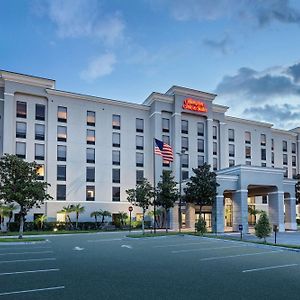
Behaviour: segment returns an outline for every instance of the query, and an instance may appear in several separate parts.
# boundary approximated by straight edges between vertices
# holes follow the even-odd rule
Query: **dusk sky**
[[[51,0],[47,1],[3,0],[1,4],[0,19],[1,28],[0,51],[0,69],[56,79],[57,89],[140,103],[153,91],[165,92],[174,84],[219,94],[215,102],[230,106],[229,115],[270,122],[276,127],[290,129],[300,125],[300,1],[268,0],[257,1],[253,0],[111,0],[104,1],[88,0]]]

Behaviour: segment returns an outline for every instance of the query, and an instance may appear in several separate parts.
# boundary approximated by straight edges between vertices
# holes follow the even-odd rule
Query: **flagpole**
[[[154,200],[153,204],[154,214],[154,222],[153,226],[154,230],[154,233],[156,233],[156,180],[155,163],[155,138],[153,138],[153,172],[154,180],[153,178],[154,190]]]

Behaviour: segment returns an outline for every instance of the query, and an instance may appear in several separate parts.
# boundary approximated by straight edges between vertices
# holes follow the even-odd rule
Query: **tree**
[[[295,185],[295,192],[296,200],[296,204],[299,204],[300,202],[300,174],[297,174],[296,177],[297,181]]]
[[[96,230],[98,226],[97,223],[97,217],[100,217],[101,216],[101,212],[99,211],[93,211],[90,215],[90,217],[95,218],[95,226]]]
[[[79,215],[85,211],[85,210],[84,206],[81,206],[81,204],[76,204],[78,205],[71,205],[73,206],[72,208],[72,212],[75,212],[76,216],[76,229],[78,229],[78,223]]]
[[[206,223],[206,221],[200,216],[198,220],[195,225],[196,231],[202,235],[207,232]]]
[[[262,211],[260,215],[259,219],[256,225],[255,226],[255,235],[259,238],[261,239],[264,238],[264,242],[266,243],[266,237],[270,236],[271,232],[272,229],[267,215],[266,212]]]
[[[214,204],[215,198],[217,194],[217,187],[220,185],[216,181],[216,174],[210,171],[210,165],[205,164],[197,169],[193,169],[194,176],[190,176],[190,181],[185,185],[188,186],[184,189],[185,195],[185,201],[188,203],[192,203],[200,206],[200,215],[203,206],[211,206]]]
[[[157,195],[156,204],[160,206],[165,209],[166,223],[166,232],[168,232],[168,219],[169,209],[173,207],[178,198],[178,191],[176,187],[177,183],[174,180],[174,176],[172,176],[172,172],[167,170],[164,170],[161,176],[161,180],[157,185]]]
[[[39,216],[34,220],[36,221],[34,221],[38,228],[40,228],[42,231],[43,227],[43,226],[46,220],[47,220],[47,216],[45,215],[41,215]]]
[[[134,205],[142,208],[142,229],[143,235],[145,232],[145,213],[149,206],[153,204],[151,200],[153,199],[154,193],[153,188],[147,179],[143,178],[141,182],[137,184],[135,189],[132,189],[126,190],[127,196],[128,194],[127,200]]]
[[[102,215],[101,225],[103,225],[105,217],[110,217],[111,215],[112,214],[108,211],[104,210],[105,211],[101,210],[99,211],[100,215],[101,217]]]
[[[44,203],[45,200],[53,199],[47,192],[47,188],[51,185],[46,182],[38,180],[38,176],[37,172],[38,166],[35,162],[27,162],[14,155],[6,154],[0,159],[0,200],[4,200],[5,204],[17,203],[20,208],[19,215],[20,213],[20,219],[19,238],[23,238],[24,220],[29,210],[35,207],[40,208],[40,205]]]
[[[128,214],[125,212],[119,211],[118,213],[121,227],[122,226],[127,225],[125,224],[126,222],[127,217],[128,219]]]
[[[74,210],[73,208],[74,206],[72,205],[66,205],[68,206],[64,206],[63,209],[58,212],[59,213],[63,213],[65,215],[65,219],[66,225],[67,225],[71,228],[73,227],[72,222],[70,216],[70,212],[71,214]]]
[[[13,211],[14,211],[18,208],[17,205],[13,204],[15,203],[11,203],[7,205],[7,207],[9,211],[9,215],[7,225],[7,229],[9,232],[10,228],[10,224],[13,216]]]
[[[249,206],[248,207],[248,212],[249,214],[254,216],[255,218],[255,223],[256,221],[257,215],[261,213],[262,211],[263,210],[259,210],[255,208],[253,208]]]
[[[0,203],[0,211],[1,227],[1,232],[4,232],[8,229],[5,226],[5,218],[10,216],[10,212],[9,207],[2,203]]]

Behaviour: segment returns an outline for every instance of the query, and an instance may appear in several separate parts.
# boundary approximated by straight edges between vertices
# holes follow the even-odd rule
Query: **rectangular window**
[[[251,166],[251,161],[246,161],[246,165],[247,165]]]
[[[162,137],[162,141],[167,144],[170,145],[170,137],[166,135],[163,135]]]
[[[245,143],[247,144],[251,144],[251,133],[247,131],[245,133]]]
[[[144,176],[144,171],[142,170],[136,170],[136,184],[138,184],[142,183]]]
[[[39,124],[35,124],[35,139],[38,140],[45,140],[45,125]]]
[[[197,135],[200,136],[204,136],[204,123],[202,122],[198,122],[197,125]]]
[[[66,181],[66,165],[57,165],[57,181]]]
[[[213,126],[213,139],[217,139],[217,126]]]
[[[287,154],[283,154],[283,165],[288,165],[288,158]]]
[[[86,181],[89,182],[95,182],[95,167],[87,167],[86,170]]]
[[[67,121],[67,107],[59,106],[58,107],[57,114],[57,118],[58,122],[62,122],[66,123]]]
[[[45,105],[40,104],[36,104],[35,109],[35,119],[37,120],[44,121],[45,119]]]
[[[283,168],[285,172],[284,175],[284,177],[287,178],[288,176],[288,168],[286,167]]]
[[[67,151],[67,147],[62,145],[58,145],[57,148],[57,161],[66,161]]]
[[[261,160],[266,160],[266,150],[267,149],[263,148],[261,150]]]
[[[139,150],[143,150],[144,148],[144,137],[142,136],[136,136],[136,149]]]
[[[229,159],[229,167],[231,167],[235,166],[235,160],[231,159]]]
[[[296,156],[292,156],[292,166],[295,167],[296,167]]]
[[[136,118],[136,132],[143,133],[144,131],[144,120],[142,119]]]
[[[274,150],[274,139],[272,137],[271,142],[271,150]]]
[[[89,163],[95,163],[95,149],[93,148],[87,148],[86,151],[86,162]]]
[[[274,152],[271,152],[271,163],[274,164]]]
[[[87,135],[86,140],[87,144],[95,145],[95,130],[87,129],[87,132],[86,130]]]
[[[87,125],[90,126],[95,126],[96,117],[96,113],[93,111],[87,111]]]
[[[292,171],[292,175],[293,179],[297,179],[297,172],[295,168],[293,168]]]
[[[19,138],[26,138],[26,136],[27,126],[25,122],[16,122],[16,137]]]
[[[188,168],[189,166],[189,158],[188,154],[183,154],[182,157],[182,167],[184,168]]]
[[[20,157],[18,158],[24,158],[25,160],[26,156],[26,143],[22,142],[16,142],[16,156]]]
[[[266,146],[266,135],[265,134],[261,134],[261,146]]]
[[[95,186],[87,186],[86,189],[86,201],[95,201]]]
[[[182,120],[181,123],[181,133],[184,134],[188,134],[188,121],[186,120]]]
[[[251,147],[249,146],[245,146],[245,158],[247,159],[251,159]]]
[[[205,159],[203,155],[198,155],[198,168],[204,165]]]
[[[38,176],[38,178],[36,179],[40,180],[44,180],[45,172],[45,166],[43,165],[38,165],[36,171],[36,172]]]
[[[263,195],[265,196],[262,196],[262,204],[267,204],[268,202],[268,200],[267,195]]]
[[[120,151],[117,150],[113,150],[112,153],[112,164],[115,165],[120,165]]]
[[[57,141],[66,142],[67,140],[67,127],[65,126],[57,126]]]
[[[139,167],[143,167],[144,165],[144,154],[139,152],[137,152],[136,155],[136,166]]]
[[[213,142],[213,155],[217,155],[217,143],[215,142]]]
[[[217,158],[213,158],[213,169],[215,172],[218,168],[218,162]]]
[[[120,183],[120,169],[112,169],[112,182],[115,183]]]
[[[188,180],[189,178],[189,172],[184,170],[183,172],[182,170],[182,180]]]
[[[189,149],[188,144],[188,137],[181,137],[181,149],[187,151],[188,151],[188,147]]]
[[[261,167],[266,167],[266,163],[262,162],[264,163],[261,163]]]
[[[234,142],[235,140],[235,134],[234,129],[228,129],[228,139],[230,142]]]
[[[28,103],[24,102],[17,101],[16,108],[16,116],[19,118],[26,118],[27,116],[27,104]]]
[[[121,116],[119,115],[113,114],[112,119],[112,128],[118,130],[122,129],[121,128]]]
[[[229,144],[229,157],[234,157],[235,155],[235,145],[233,144]]]
[[[283,141],[282,144],[282,148],[284,152],[287,152],[287,141]]]
[[[197,148],[198,152],[200,152],[204,153],[204,140],[202,139],[198,139],[197,142]]]
[[[162,131],[165,132],[169,132],[170,130],[170,128],[169,119],[165,118],[162,118]]]
[[[113,132],[112,135],[112,146],[115,147],[120,147],[120,133]]]
[[[120,200],[120,187],[112,187],[112,201],[115,202],[119,202]]]
[[[35,159],[38,160],[44,160],[45,153],[45,149],[44,144],[35,144]]]
[[[296,152],[296,143],[292,143],[291,147],[292,145],[292,153],[295,154]]]
[[[66,185],[64,185],[58,184],[57,187],[57,200],[66,200]]]

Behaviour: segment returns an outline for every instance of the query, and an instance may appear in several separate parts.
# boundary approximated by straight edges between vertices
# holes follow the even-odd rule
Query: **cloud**
[[[93,59],[89,64],[86,69],[81,72],[81,78],[87,81],[93,81],[103,76],[111,74],[117,61],[115,55],[111,53],[107,53],[99,56]]]
[[[300,63],[298,63],[294,65],[289,67],[287,70],[287,74],[291,75],[292,76],[295,83],[300,83]]]
[[[205,39],[203,40],[203,44],[209,48],[210,48],[215,51],[224,55],[228,54],[230,52],[231,40],[228,36],[225,36],[223,39],[219,40]]]

